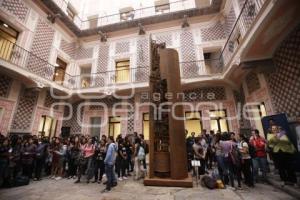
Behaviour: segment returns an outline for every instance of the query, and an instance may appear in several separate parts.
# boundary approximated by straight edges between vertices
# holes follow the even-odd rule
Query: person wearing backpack
[[[135,141],[135,145],[134,160],[135,180],[137,180],[141,178],[143,176],[142,173],[144,173],[144,168],[142,164],[143,161],[144,163],[145,157],[145,152],[144,148],[141,144],[141,142],[140,138],[136,138]]]

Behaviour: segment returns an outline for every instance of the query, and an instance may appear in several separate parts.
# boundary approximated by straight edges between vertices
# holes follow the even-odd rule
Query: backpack
[[[217,184],[215,179],[209,176],[205,175],[205,177],[204,175],[201,181],[202,185],[208,188],[209,189],[213,189],[217,188]]]
[[[145,158],[145,151],[143,147],[141,146],[139,146],[138,154],[137,155],[139,160],[144,160]]]

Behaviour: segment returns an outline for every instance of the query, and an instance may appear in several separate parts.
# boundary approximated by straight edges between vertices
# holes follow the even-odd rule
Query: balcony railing
[[[217,59],[180,62],[181,78],[184,79],[198,78],[202,77],[222,74],[227,69],[230,62],[238,49],[240,44],[246,36],[262,6],[266,0],[246,0],[236,21],[224,47],[222,50],[221,56]],[[56,83],[70,89],[74,89],[109,86],[119,84],[147,82],[149,80],[150,68],[149,67],[139,67],[120,70],[114,70],[81,75],[71,75],[65,72],[64,80],[60,83]],[[0,59],[4,60],[38,76],[53,82],[54,79],[55,66],[54,66],[44,59],[31,52],[4,38],[0,37]]]
[[[82,30],[92,28],[94,28],[111,24],[138,19],[140,19],[152,16],[163,14],[170,13],[183,10],[195,8],[195,0],[179,0],[174,2],[170,2],[164,5],[168,5],[169,9],[158,10],[155,6],[144,7],[136,9],[129,7],[123,11],[121,11],[118,13],[109,14],[104,16],[100,16],[97,13],[98,17],[93,17],[89,19],[84,19],[76,14],[75,16],[70,17],[72,21],[76,24],[78,28]],[[67,16],[68,14],[67,9],[69,4],[66,0],[52,0]]]
[[[68,76],[70,75],[65,76],[65,80],[64,84],[68,87],[74,89],[86,88],[99,87],[110,86],[119,84],[138,83],[144,82],[148,82],[150,73],[150,68],[148,67],[139,67],[135,68],[132,68],[120,70],[114,70],[95,73],[72,76]]]
[[[224,65],[227,69],[228,65],[234,56],[241,43],[247,34],[262,7],[266,1],[267,0],[245,0],[244,4],[242,4],[241,10],[228,37],[228,38],[222,50],[220,59],[222,58],[224,62]]]
[[[8,62],[28,71],[39,76],[49,80],[53,80],[52,79],[54,72],[54,66],[45,60],[41,58],[35,54],[17,45],[17,44],[10,41],[0,36],[0,58]]]

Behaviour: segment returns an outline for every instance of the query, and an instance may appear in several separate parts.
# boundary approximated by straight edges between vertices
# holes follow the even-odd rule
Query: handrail
[[[228,43],[229,43],[229,39],[230,39],[234,31],[237,24],[238,23],[241,16],[246,6],[246,2],[247,4],[248,0],[246,0],[240,12],[238,17],[235,22],[233,27],[227,39],[223,48],[221,52],[221,55],[219,56],[222,56],[224,51],[225,51],[225,49]]]
[[[266,0],[246,0],[235,22],[226,42],[219,58],[208,59],[189,61],[184,61],[180,62],[181,78],[186,79],[199,77],[203,76],[220,74],[224,71],[224,67],[228,65],[225,60],[228,52],[226,51],[230,41],[235,32],[243,30],[240,28],[245,28],[243,35],[245,35],[256,16],[250,16],[251,18],[249,21],[249,15],[244,16],[248,9],[248,15],[249,14],[251,3],[258,3],[258,9],[254,8],[254,12],[259,11],[265,1]],[[0,46],[0,58],[39,76],[48,80],[53,81],[53,78],[55,70],[55,66],[44,59],[9,40],[0,36],[1,41]],[[103,86],[117,83],[119,80],[131,82],[143,82],[148,81],[150,70],[149,66],[145,66],[141,67],[138,67],[126,69],[120,69],[104,71],[99,71],[95,73],[78,75],[71,75],[65,72],[64,82],[63,85],[71,89],[82,87],[80,86],[82,78],[86,78],[90,81],[91,87]],[[234,53],[230,51],[230,60],[237,49],[234,49]],[[213,64],[209,67],[211,71],[207,71],[206,65]],[[124,77],[118,79],[117,74]],[[259,13],[253,13],[257,15]]]
[[[103,16],[96,17],[84,20],[78,15],[78,14],[73,17],[75,17],[79,20],[80,25],[78,26],[79,25],[75,23],[78,27],[78,28],[83,29],[83,27],[82,27],[84,23],[89,22],[96,19],[99,20],[107,18],[105,19],[107,19],[114,16],[120,16],[121,13],[112,13],[114,14],[110,14]],[[66,13],[66,10],[61,9],[63,8],[67,8],[69,3],[70,2],[66,2],[66,0],[50,0],[52,1],[58,6],[59,6],[61,10],[65,13]],[[154,8],[155,10],[155,6],[149,6],[145,7],[134,9],[130,12],[136,13],[141,12],[141,11]],[[177,0],[179,1],[169,2],[168,5],[170,5],[171,7],[171,5],[179,3],[185,3],[189,1],[190,0]],[[169,13],[172,13],[174,11],[169,11]],[[71,20],[75,22],[75,18],[73,19]],[[143,17],[141,17],[136,18],[139,19]],[[121,20],[121,18],[119,22],[123,21]],[[107,23],[110,24],[114,24],[112,23]],[[156,12],[155,15],[157,14]]]
[[[91,18],[87,20],[82,20],[82,22],[90,21],[92,20],[104,18],[114,16],[118,16],[122,13],[115,13],[113,14],[107,15],[99,17]],[[132,10],[132,12],[134,12],[148,9],[153,8],[155,8],[155,6],[150,6],[146,7],[139,8]],[[170,2],[167,4],[162,4],[165,5],[170,5],[178,3],[182,3],[187,1],[189,0],[177,0],[179,1]]]

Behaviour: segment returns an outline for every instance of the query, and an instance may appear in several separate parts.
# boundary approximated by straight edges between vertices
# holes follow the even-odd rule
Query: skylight
[[[68,3],[66,12],[71,19],[76,23],[76,19],[81,22],[77,24],[81,29],[95,28],[96,27],[125,21],[130,20],[138,19],[161,14],[175,12],[177,11],[195,8],[195,0],[83,0],[85,1],[79,0],[62,0]],[[57,1],[63,1],[61,0],[54,0]],[[76,17],[72,16],[76,14]]]

